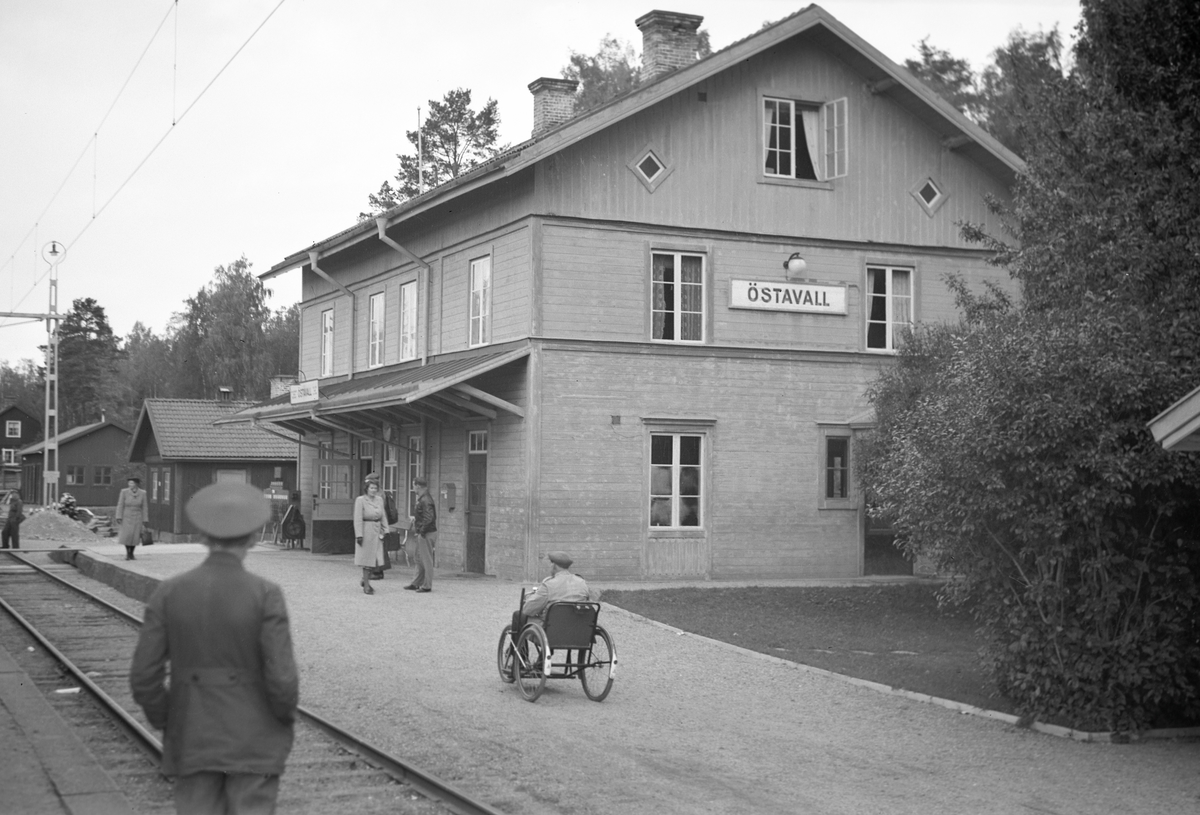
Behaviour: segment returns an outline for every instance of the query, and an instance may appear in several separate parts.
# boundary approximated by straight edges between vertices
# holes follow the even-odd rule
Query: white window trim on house
[[[808,101],[795,94],[762,91],[759,106],[762,151],[759,160],[760,180],[767,183],[780,183],[824,189],[832,189],[831,181],[848,175],[848,100],[844,97],[828,102]],[[801,151],[798,136],[804,134],[804,166],[811,166],[814,178],[798,174],[797,157]],[[796,123],[798,112],[801,126]],[[781,118],[786,115],[786,124]],[[781,163],[787,166],[780,170]]]
[[[417,317],[418,313],[417,294],[417,282],[413,280],[401,285],[399,289],[399,358],[401,362],[417,358]]]
[[[469,324],[468,329],[469,347],[485,346],[491,343],[492,279],[492,254],[470,260],[469,266]]]
[[[2,453],[2,461],[0,461],[3,465],[14,465],[18,464],[17,456],[18,450],[15,448],[3,448]]]
[[[872,263],[867,265],[864,293],[864,321],[865,325],[864,346],[868,352],[893,353],[897,350],[897,336],[901,329],[912,326],[915,319],[914,309],[916,276],[915,269],[911,267]],[[873,326],[883,326],[883,343],[872,344],[872,330]],[[884,290],[877,294],[872,286],[873,280],[878,280],[880,274],[884,278]],[[905,281],[904,292],[896,293],[898,277]]]
[[[321,326],[319,359],[320,363],[320,377],[328,377],[334,375],[334,308],[321,310]]]
[[[22,433],[21,420],[6,420],[6,430],[5,434],[6,438],[20,438]]]
[[[643,417],[643,424],[646,432],[645,443],[644,495],[646,500],[644,521],[650,537],[682,537],[703,536],[707,534],[707,514],[709,486],[711,480],[712,430],[717,420],[708,418],[687,418],[675,417],[665,418]],[[687,497],[680,494],[682,468],[698,466],[700,482],[698,492],[698,516],[696,525],[681,525],[682,498]],[[668,466],[654,463],[654,438],[664,436],[672,438],[672,461],[670,465],[671,495],[655,493],[654,468]],[[699,437],[699,465],[685,465],[681,461],[680,437]],[[665,497],[670,499],[670,525],[654,524],[654,500]]]
[[[709,306],[708,301],[708,252],[704,251],[652,248],[650,252],[649,287],[649,330],[651,342],[697,345],[705,343],[707,339]],[[680,280],[684,259],[698,259],[700,263],[699,283]],[[699,335],[693,330],[686,339],[682,338],[684,317],[699,314]],[[658,258],[670,258],[672,281],[658,280]],[[695,295],[699,306],[699,311],[684,308],[684,292]],[[668,317],[670,317],[671,337],[660,336],[667,333]],[[669,288],[671,303],[666,302]],[[661,321],[656,318],[663,314]]]
[[[385,312],[386,298],[384,292],[369,295],[368,302],[368,368],[381,367],[384,363],[385,339]]]

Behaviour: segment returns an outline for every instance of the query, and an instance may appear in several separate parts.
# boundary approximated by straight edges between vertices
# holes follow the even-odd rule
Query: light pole
[[[42,250],[43,259],[50,265],[49,306],[46,321],[48,338],[46,350],[45,397],[45,441],[43,455],[43,505],[48,506],[58,501],[59,472],[58,467],[58,356],[59,322],[57,302],[58,298],[58,264],[65,258],[66,247],[58,241],[50,241]]]

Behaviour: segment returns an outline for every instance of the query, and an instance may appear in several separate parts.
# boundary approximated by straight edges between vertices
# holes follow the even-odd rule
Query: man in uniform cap
[[[596,602],[600,597],[600,591],[589,587],[584,579],[568,571],[573,561],[567,553],[560,551],[553,551],[545,554],[551,565],[551,575],[541,582],[533,594],[527,598],[521,612],[524,617],[539,621],[545,609],[550,603],[562,601],[573,602],[591,601]],[[519,625],[513,629],[519,630]]]
[[[253,536],[270,517],[270,506],[260,490],[246,484],[217,483],[201,489],[186,505],[187,518],[205,535],[209,556],[200,566],[164,581],[150,597],[130,673],[131,690],[153,726],[164,730],[162,771],[175,779],[175,802],[177,813],[274,813],[281,773],[293,743],[293,723],[299,688],[284,597],[279,586],[245,570],[242,563],[253,542]],[[170,662],[170,688],[164,686],[165,666]]]

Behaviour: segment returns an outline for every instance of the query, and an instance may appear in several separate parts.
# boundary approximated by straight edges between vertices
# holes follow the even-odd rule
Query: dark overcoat
[[[151,596],[131,668],[130,682],[134,697],[153,726],[164,730],[163,772],[174,777],[203,771],[281,774],[293,742],[293,720],[298,701],[299,685],[284,598],[280,586],[247,571],[234,553],[213,551],[201,566],[163,582]],[[165,667],[170,662],[170,690],[164,686]]]

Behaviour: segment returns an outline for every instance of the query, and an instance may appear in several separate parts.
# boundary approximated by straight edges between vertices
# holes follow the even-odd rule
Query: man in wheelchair
[[[527,622],[542,625],[542,615],[549,604],[562,601],[573,602],[597,602],[601,594],[600,590],[590,588],[583,578],[568,571],[574,560],[566,553],[559,550],[545,554],[551,565],[550,576],[541,582],[532,595],[528,596],[521,610],[513,614],[512,631],[519,632]]]

